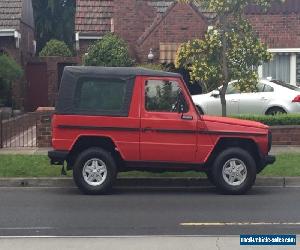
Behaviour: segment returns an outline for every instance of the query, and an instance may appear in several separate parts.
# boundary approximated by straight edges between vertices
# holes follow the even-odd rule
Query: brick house
[[[31,0],[0,0],[0,53],[4,53],[8,55],[13,58],[16,62],[24,68],[29,60],[34,56],[35,52],[34,26],[34,22],[32,4]],[[22,102],[23,96],[20,82],[18,81],[13,84],[13,91],[14,101],[22,107]]]
[[[16,60],[20,65],[24,66],[30,57],[31,58],[35,53],[34,26],[33,12],[31,0],[0,0],[0,47],[1,51],[5,52]]]
[[[181,4],[171,0],[162,1],[152,0],[110,0],[106,1],[88,0],[77,0],[75,24],[76,36],[76,46],[80,55],[86,52],[88,45],[92,42],[101,38],[106,32],[114,32],[123,38],[129,45],[131,53],[139,62],[146,62],[151,47],[156,59],[162,62],[174,60],[175,52],[179,44],[188,40],[204,36],[208,25],[209,14],[200,11],[199,7],[192,4]]]
[[[77,0],[75,24],[76,38],[76,45],[79,55],[86,53],[87,48],[90,43],[99,39],[108,32],[114,32],[124,39],[129,45],[131,54],[136,58],[138,62],[146,62],[151,48],[156,62],[173,62],[178,46],[182,43],[195,38],[202,38],[211,24],[214,14],[203,10],[201,7],[194,4],[183,4],[173,0],[108,0],[104,1],[90,0]],[[300,0],[287,0],[282,4],[275,4],[265,13],[255,6],[250,6],[246,9],[245,13],[263,42],[267,44],[271,52],[275,54],[272,62],[265,64],[259,68],[259,73],[261,77],[271,76],[277,79],[284,80],[293,84],[300,83]]]

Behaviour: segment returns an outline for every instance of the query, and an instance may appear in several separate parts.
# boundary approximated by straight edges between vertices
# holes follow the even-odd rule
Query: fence
[[[20,115],[13,117],[5,117],[0,111],[0,148],[23,147],[37,147],[37,113],[28,113]]]

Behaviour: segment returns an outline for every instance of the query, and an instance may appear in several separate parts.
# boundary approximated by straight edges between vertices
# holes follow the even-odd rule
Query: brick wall
[[[52,132],[51,129],[51,122],[52,116],[54,112],[54,108],[50,107],[45,107],[41,108],[38,108],[36,112],[37,118],[37,126],[36,130],[37,136],[37,147],[51,147]]]
[[[292,13],[290,14],[285,14],[253,15],[248,15],[247,17],[253,26],[253,29],[258,32],[260,38],[264,42],[271,48],[300,48],[300,15]]]
[[[34,38],[34,29],[31,27],[22,22],[21,21],[20,28],[21,35],[20,48],[21,54],[22,66],[25,66],[31,59],[34,55],[34,48],[33,44]]]
[[[300,126],[273,126],[271,128],[273,136],[273,145],[289,145],[296,146],[294,145],[300,146]]]
[[[48,106],[55,106],[55,102],[58,92],[59,85],[60,81],[59,76],[60,78],[60,74],[59,70],[60,66],[63,67],[69,65],[76,65],[80,63],[80,58],[78,57],[43,57],[39,58],[36,58],[30,62],[33,63],[45,63],[47,68],[46,71],[47,77],[46,75],[48,86]]]
[[[145,62],[150,49],[152,47],[155,57],[156,62],[159,58],[160,51],[159,50],[159,43],[182,43],[194,39],[199,38],[203,38],[207,30],[207,22],[189,5],[176,3],[168,13],[166,13],[166,17],[160,21],[158,23],[147,36],[145,36],[138,46],[138,57],[140,61]]]
[[[58,93],[59,83],[60,85],[59,76],[59,65],[74,65],[78,64],[78,59],[80,58],[72,57],[45,57],[40,60],[47,64],[47,69],[48,89],[48,104],[49,106],[53,106],[55,105],[55,101]]]
[[[142,35],[145,30],[153,21],[157,13],[154,7],[149,6],[145,1],[129,0],[117,0],[114,4],[114,13],[113,17],[114,21],[114,31],[128,43],[131,55],[136,58],[136,49],[135,49],[138,38]]]

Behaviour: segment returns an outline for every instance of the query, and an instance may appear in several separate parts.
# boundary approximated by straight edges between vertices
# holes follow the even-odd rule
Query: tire
[[[287,114],[287,113],[283,108],[279,107],[271,107],[273,108],[268,109],[266,113],[266,115],[271,115],[273,116],[279,114]]]
[[[93,147],[86,150],[81,153],[76,160],[73,169],[73,177],[74,181],[82,193],[91,195],[104,194],[108,193],[111,189],[116,179],[117,172],[117,168],[114,160],[110,153],[100,148]]]
[[[256,165],[255,161],[252,156],[246,151],[242,149],[238,148],[228,148],[221,152],[216,158],[213,164],[212,169],[212,177],[215,185],[220,192],[226,194],[230,194],[237,195],[246,193],[253,186],[255,182],[256,176]]]

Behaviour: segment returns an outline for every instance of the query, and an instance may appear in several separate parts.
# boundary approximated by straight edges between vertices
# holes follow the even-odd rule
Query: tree
[[[4,55],[0,55],[0,106],[3,105],[11,105],[11,98],[10,94],[11,88],[11,82],[21,77],[23,73],[22,69],[21,68],[13,59],[8,56],[3,54]]]
[[[62,40],[70,46],[72,46],[74,39],[74,26],[75,6],[76,0],[33,0],[33,5],[35,25],[36,34],[37,42],[37,51],[39,52],[45,45],[49,40],[54,39]]]
[[[68,57],[72,56],[72,53],[68,47],[63,41],[59,41],[55,39],[53,39],[49,41],[41,51],[39,55],[39,56],[43,57],[48,56],[63,56]]]
[[[123,40],[114,34],[108,33],[110,34],[105,35],[102,39],[97,42],[89,47],[87,55],[84,58],[84,64],[90,66],[98,66],[117,67],[132,66],[134,61],[130,57],[128,47],[124,40]]]
[[[203,40],[197,39],[186,43],[181,46],[177,52],[176,65],[178,67],[182,66],[190,70],[192,80],[196,80],[201,81],[207,85],[213,81],[218,86],[222,86],[220,92],[220,97],[222,108],[222,115],[226,117],[226,102],[225,95],[228,85],[231,80],[237,80],[237,85],[241,91],[247,90],[254,91],[256,87],[258,78],[257,67],[263,63],[271,60],[271,55],[267,50],[266,45],[262,44],[260,40],[253,30],[251,25],[245,17],[244,13],[245,7],[251,4],[255,4],[266,10],[274,0],[193,0],[204,8],[216,14],[214,27],[208,31]],[[184,0],[180,2],[191,2],[188,0]]]

